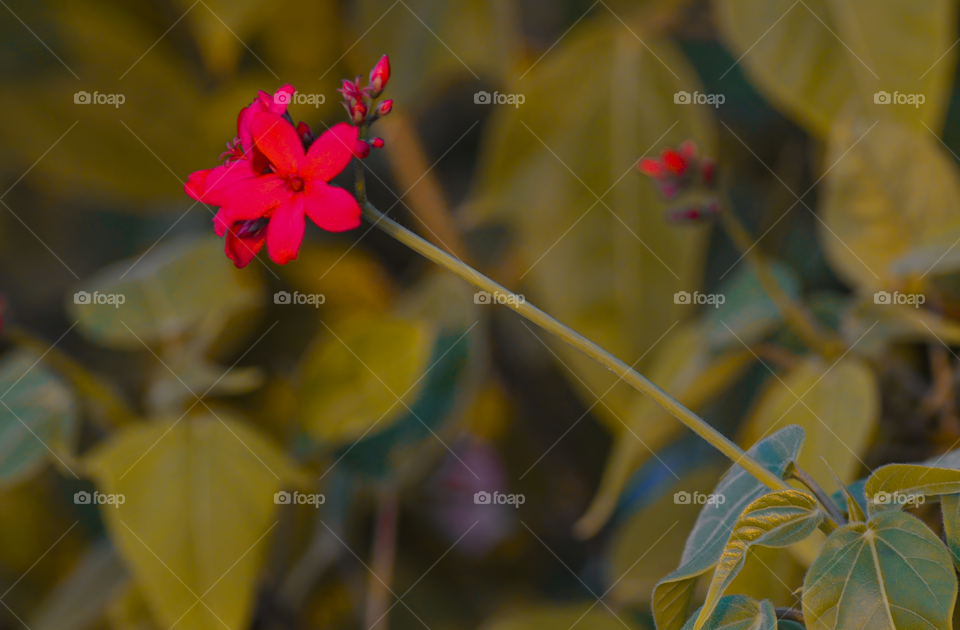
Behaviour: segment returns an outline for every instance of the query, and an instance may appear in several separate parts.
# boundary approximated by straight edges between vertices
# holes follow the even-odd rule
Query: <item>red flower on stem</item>
[[[667,212],[667,219],[673,222],[693,222],[715,216],[720,210],[719,201],[713,196],[715,163],[707,158],[700,159],[696,145],[692,140],[682,142],[678,150],[667,146],[662,149],[660,158],[642,158],[638,164],[638,170],[656,181],[663,197],[673,202]]]

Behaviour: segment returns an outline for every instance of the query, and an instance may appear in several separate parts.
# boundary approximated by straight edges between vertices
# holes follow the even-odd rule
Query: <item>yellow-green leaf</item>
[[[803,611],[808,630],[829,630],[866,627],[884,630],[903,630],[923,627],[938,630],[949,630],[957,592],[957,581],[950,555],[944,545],[921,521],[903,512],[889,511],[872,518],[866,523],[852,523],[831,533],[805,579],[803,591]]]
[[[708,506],[700,512],[693,530],[687,540],[679,567],[661,580],[654,588],[652,610],[657,630],[680,630],[684,624],[699,576],[708,571],[719,561],[734,524],[743,508],[755,499],[768,493],[769,489],[735,464],[720,481],[712,494],[725,496],[723,504]],[[803,429],[797,426],[787,426],[754,445],[748,450],[749,454],[778,475],[782,475],[787,465],[796,459],[802,448],[804,439]]]
[[[808,473],[823,487],[832,483],[832,478],[823,463],[821,456],[845,483],[855,480],[861,460],[879,417],[880,394],[875,374],[867,364],[849,356],[832,365],[817,356],[809,356],[779,379],[771,378],[744,430],[741,444],[750,444],[777,427],[792,424],[803,426],[807,436],[806,447],[796,464]]]
[[[254,308],[263,292],[257,275],[249,270],[240,271],[223,255],[223,241],[212,236],[186,236],[163,242],[144,255],[118,262],[101,270],[74,288],[67,305],[70,315],[79,321],[78,330],[92,342],[115,349],[144,350],[143,346],[172,340],[203,323],[216,331],[234,311]]]
[[[20,481],[32,475],[46,465],[48,459],[65,458],[73,448],[77,433],[77,410],[73,394],[59,379],[38,363],[41,356],[27,350],[17,350],[5,356],[0,361],[0,454],[0,487]]]
[[[922,276],[936,263],[938,273],[960,268],[960,257],[945,256],[960,237],[960,174],[954,161],[933,134],[925,129],[917,131],[906,126],[870,118],[844,118],[832,128],[824,163],[833,167],[826,176],[820,239],[829,263],[841,278],[864,293],[885,289],[892,293],[892,285],[899,279]]]
[[[216,417],[207,413],[189,416],[176,421],[161,421],[124,428],[89,455],[86,462],[100,493],[124,496],[123,503],[100,506],[111,538],[134,574],[154,614],[164,628],[175,624],[182,630],[212,630],[225,624],[234,629],[249,624],[262,555],[270,543],[268,534],[276,523],[274,493],[299,474],[284,454],[251,427],[218,410]]]
[[[735,524],[716,567],[706,599],[692,630],[700,630],[707,626],[726,589],[742,567],[751,546],[783,547],[804,539],[822,522],[824,516],[816,500],[808,494],[794,490],[771,492],[755,500],[742,512]]]
[[[707,620],[699,626],[708,630],[777,630],[777,619],[774,607],[769,600],[758,601],[742,595],[732,595],[721,598]],[[703,608],[700,608],[683,627],[683,630],[694,630],[694,622],[702,616]]]
[[[922,122],[938,130],[946,113],[947,98],[952,82],[956,53],[949,50],[955,39],[956,7],[952,0],[933,0],[923,3],[906,3],[895,0],[809,0],[797,3],[790,0],[715,0],[714,5],[723,40],[762,93],[818,135],[825,136],[845,108],[852,105],[872,118],[881,117],[910,124],[923,131]],[[923,94],[925,103],[919,106],[874,103],[874,93]]]
[[[331,444],[351,443],[363,436],[373,435],[390,427],[393,422],[407,413],[407,408],[416,398],[424,382],[422,378],[427,369],[436,334],[428,322],[392,317],[345,320],[325,334],[323,340],[309,355],[303,367],[299,408],[303,426],[314,439]]]
[[[873,512],[901,508],[922,503],[929,497],[960,493],[960,470],[908,464],[891,464],[878,469],[868,478],[865,488],[869,511]]]
[[[943,518],[944,530],[944,534],[949,549],[955,565],[960,569],[960,494],[945,495],[941,499],[941,509]]]

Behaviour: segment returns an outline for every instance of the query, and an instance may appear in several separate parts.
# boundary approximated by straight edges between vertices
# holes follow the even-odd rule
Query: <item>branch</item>
[[[775,613],[778,620],[785,620],[794,622],[805,626],[804,616],[801,610],[790,608],[776,608]]]
[[[791,463],[786,470],[786,477],[794,479],[800,482],[809,489],[820,502],[829,517],[835,521],[834,528],[838,524],[842,526],[847,524],[843,514],[822,488],[818,485],[814,479],[807,473],[794,463]]]

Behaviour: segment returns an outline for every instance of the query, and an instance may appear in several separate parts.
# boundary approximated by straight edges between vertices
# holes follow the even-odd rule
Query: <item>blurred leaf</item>
[[[55,453],[60,458],[67,457],[74,447],[78,429],[77,409],[73,394],[60,380],[39,364],[40,356],[28,350],[16,350],[0,358],[0,399],[3,407],[0,411],[0,487],[19,482],[37,473]]]
[[[692,307],[674,304],[673,293],[694,288],[700,277],[706,230],[668,224],[663,217],[666,208],[655,187],[634,170],[639,158],[692,137],[705,155],[714,153],[714,136],[708,112],[703,108],[674,105],[673,96],[678,90],[698,90],[697,76],[671,42],[643,30],[631,32],[615,19],[604,16],[573,31],[522,79],[526,102],[518,108],[494,106],[485,134],[478,187],[465,211],[473,223],[507,224],[515,240],[529,300],[631,365],[644,355]],[[571,380],[589,406],[603,393],[605,404],[594,409],[615,434],[625,429],[607,408],[618,412],[644,397],[609,371],[565,344],[553,342],[560,357],[585,384]],[[643,374],[651,365],[649,356],[635,367]]]
[[[125,496],[122,505],[101,507],[110,537],[131,569],[161,627],[175,625],[184,630],[211,630],[222,626],[245,627],[252,611],[260,560],[269,543],[261,540],[274,527],[274,493],[299,474],[285,456],[255,429],[220,412],[219,418],[203,413],[172,421],[161,421],[125,428],[90,453],[86,462],[100,492]]]
[[[502,614],[480,626],[482,630],[555,630],[559,628],[571,628],[575,626],[583,630],[632,630],[633,626],[622,619],[613,616],[601,606],[584,604],[567,604],[549,606],[545,605],[507,614]]]
[[[118,595],[130,582],[130,576],[113,546],[108,540],[102,539],[94,544],[77,562],[68,575],[47,594],[36,617],[31,621],[30,626],[33,630],[83,630],[99,618]]]
[[[776,305],[761,286],[752,266],[744,262],[719,288],[717,292],[725,296],[724,304],[707,310],[706,325],[709,344],[713,349],[721,349],[732,345],[738,347],[743,344],[750,345],[762,339],[776,325],[780,323],[780,316]],[[769,270],[786,294],[796,299],[801,293],[799,280],[789,265],[771,259]]]
[[[960,256],[944,257],[960,237],[960,176],[954,161],[946,154],[936,138],[927,130],[916,131],[895,123],[846,118],[833,127],[824,163],[833,166],[826,176],[820,239],[832,268],[845,281],[865,293],[883,288],[889,290],[899,276],[919,276],[928,272],[936,262],[939,273],[960,268]],[[912,256],[921,264],[901,265],[903,258]]]
[[[856,344],[857,352],[862,355],[880,359],[888,353],[892,344],[897,343],[935,342],[939,340],[948,345],[960,345],[960,324],[951,319],[944,317],[925,308],[917,308],[911,305],[875,304],[872,296],[864,296],[862,299],[844,312],[841,324],[841,332],[846,343],[850,345]]]
[[[608,597],[617,604],[645,608],[649,607],[653,590],[660,577],[675,568],[677,555],[682,551],[684,544],[694,525],[692,515],[698,508],[693,505],[676,503],[674,493],[678,491],[697,492],[708,494],[723,471],[721,467],[712,466],[695,470],[669,486],[659,498],[630,515],[614,531],[606,558],[608,566],[608,582],[613,587]]]
[[[938,129],[943,122],[957,54],[949,50],[955,39],[956,3],[951,0],[935,0],[921,4],[902,3],[895,0],[813,0],[797,4],[788,0],[715,0],[714,6],[721,35],[760,92],[819,136],[826,136],[842,111],[850,105],[872,117],[879,116],[914,126],[925,133],[922,124]],[[874,94],[882,91],[925,95],[925,103],[921,106],[874,103]]]
[[[701,510],[693,530],[687,540],[679,567],[656,584],[653,596],[652,611],[658,630],[679,630],[684,624],[699,576],[713,568],[720,558],[731,531],[744,506],[767,493],[769,489],[735,464],[720,481],[712,494],[725,496],[725,502],[715,506],[706,506]],[[787,426],[752,446],[747,452],[759,462],[781,476],[787,465],[796,459],[803,445],[804,430],[797,426]]]
[[[737,519],[715,569],[707,597],[692,630],[700,630],[714,620],[712,616],[725,591],[742,567],[750,550],[754,545],[770,547],[784,547],[804,539],[822,522],[824,515],[817,502],[811,495],[794,490],[784,490],[770,493],[760,497],[747,506]]]
[[[852,523],[831,533],[806,577],[803,592],[803,612],[806,619],[817,620],[816,627],[831,630],[835,628],[860,627],[869,621],[871,628],[890,630],[916,627],[922,622],[924,627],[946,630],[952,627],[951,619],[957,592],[957,581],[949,553],[939,539],[919,520],[905,513],[894,511],[878,515],[866,523]]]
[[[141,590],[136,584],[132,583],[121,596],[114,601],[107,612],[107,618],[112,630],[160,630],[153,618]]]
[[[776,630],[777,620],[773,605],[768,599],[760,602],[742,595],[732,595],[724,597],[717,602],[715,608],[702,626],[708,630]],[[694,623],[702,613],[703,606],[683,625],[683,630],[692,630],[696,627]]]
[[[302,425],[315,440],[334,445],[351,443],[364,436],[372,436],[384,431],[408,412],[404,404],[410,405],[420,395],[436,335],[427,322],[380,316],[375,319],[371,318],[343,321],[336,330],[327,331],[324,339],[306,359],[303,369],[299,410]]]
[[[440,91],[457,79],[466,80],[473,84],[477,77],[498,81],[502,79],[511,61],[507,56],[509,45],[507,39],[509,31],[500,21],[497,3],[486,0],[462,0],[454,4],[440,0],[408,0],[398,4],[390,0],[357,0],[349,4],[353,36],[350,41],[369,33],[352,53],[348,50],[348,60],[354,74],[367,75],[382,55],[388,54],[391,62],[391,78],[386,95],[409,107],[424,103],[424,99],[437,96]]]
[[[67,306],[70,315],[79,321],[78,330],[93,342],[111,348],[125,350],[143,350],[143,342],[148,345],[169,341],[210,320],[224,320],[234,311],[254,308],[262,292],[258,277],[248,270],[241,272],[222,254],[222,242],[211,236],[186,236],[161,243],[142,257],[121,261],[101,270],[75,288],[86,293],[87,303],[78,304],[76,292]],[[95,304],[95,292],[101,297],[117,294],[124,296],[121,304]]]
[[[690,408],[697,409],[721,392],[742,374],[752,357],[746,352],[733,352],[718,358],[709,357],[702,324],[685,324],[670,332],[659,346],[646,374],[650,380]],[[681,425],[657,403],[644,395],[636,399],[624,415],[624,426],[617,434],[600,485],[588,510],[575,525],[575,531],[582,537],[592,536],[606,523],[615,508],[621,492],[630,475],[653,453],[683,430]],[[607,415],[614,415],[615,411],[607,409]]]
[[[185,14],[206,67],[214,75],[227,75],[234,71],[240,56],[244,49],[244,42],[271,20],[278,8],[276,2],[259,2],[255,0],[205,0],[199,4],[192,0],[174,0],[177,9]]]
[[[778,426],[793,424],[803,427],[807,436],[806,448],[797,461],[797,465],[813,477],[821,487],[829,487],[833,478],[823,464],[822,456],[844,482],[851,482],[860,470],[861,460],[879,418],[880,394],[875,374],[868,365],[856,358],[847,357],[832,365],[814,355],[806,358],[781,378],[771,377],[743,431],[740,444],[751,444]]]
[[[865,490],[869,512],[873,513],[893,509],[903,509],[904,503],[896,500],[895,494],[917,497],[935,497],[942,495],[960,493],[960,470],[945,468],[934,468],[920,465],[902,464],[890,464],[877,469],[867,480]]]

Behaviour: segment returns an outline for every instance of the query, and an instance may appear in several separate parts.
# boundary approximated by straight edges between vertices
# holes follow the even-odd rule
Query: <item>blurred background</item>
[[[960,304],[960,101],[955,75],[956,1],[926,3],[738,0],[176,0],[4,1],[1,14],[0,255],[3,333],[0,379],[0,627],[36,630],[272,628],[654,628],[650,593],[676,567],[701,506],[676,502],[675,493],[709,493],[730,464],[710,446],[612,374],[503,306],[476,299],[474,289],[365,222],[355,231],[329,235],[310,223],[298,260],[278,267],[265,255],[236,271],[210,228],[214,211],[182,192],[189,173],[216,166],[242,107],[290,82],[303,98],[288,109],[317,133],[346,118],[337,88],[390,55],[392,112],[371,130],[386,143],[363,161],[371,202],[398,222],[524,297],[634,367],[744,447],[791,423],[807,430],[803,464],[828,492],[838,489],[820,457],[848,484],[888,461],[919,461],[955,449],[960,436],[956,405]],[[731,590],[791,607],[816,546],[757,550]],[[635,165],[689,139],[718,166],[713,185],[688,184],[670,201]],[[707,209],[713,200],[740,219],[752,246],[739,249],[718,223],[668,221],[670,210]],[[819,331],[811,337],[784,318],[757,278],[759,264]],[[724,296],[723,306],[678,303],[678,293]],[[332,183],[352,189],[352,167]],[[923,296],[923,304],[896,304],[896,296]]]

